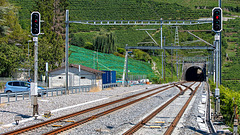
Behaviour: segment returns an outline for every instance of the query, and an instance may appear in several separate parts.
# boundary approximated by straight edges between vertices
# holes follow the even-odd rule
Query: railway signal
[[[36,120],[39,113],[38,112],[37,94],[38,92],[37,86],[38,66],[38,35],[43,33],[40,33],[40,24],[41,26],[40,21],[41,21],[40,18],[40,13],[35,11],[31,13],[31,32],[33,36],[34,46],[34,51],[35,49],[34,54],[34,83],[30,84],[33,86],[35,86],[36,87],[31,87],[32,91],[32,98],[33,112],[33,116],[34,116]]]
[[[40,13],[38,12],[32,12],[31,15],[31,31],[32,35],[35,35],[36,36],[40,34]]]
[[[212,11],[213,22],[212,23],[212,30],[215,32],[221,32],[222,30],[222,9],[219,7],[215,7]]]

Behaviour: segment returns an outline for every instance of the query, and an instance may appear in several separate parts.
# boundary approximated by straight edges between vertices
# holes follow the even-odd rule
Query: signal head
[[[215,7],[212,11],[213,22],[212,23],[212,30],[215,32],[221,32],[222,30],[222,9],[219,7]]]
[[[31,17],[31,31],[32,35],[39,35],[40,33],[40,13],[38,12],[32,12]]]

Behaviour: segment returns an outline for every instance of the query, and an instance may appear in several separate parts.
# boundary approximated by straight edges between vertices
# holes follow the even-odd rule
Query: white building
[[[70,64],[69,66],[68,79],[68,85],[69,87],[73,86],[77,86],[81,85],[82,86],[87,85],[96,86],[102,89],[102,73],[104,73],[104,72],[94,69],[81,65],[80,66],[80,73],[79,70],[79,65]],[[53,70],[49,72],[49,88],[61,87],[65,87],[66,85],[66,79],[65,66]]]

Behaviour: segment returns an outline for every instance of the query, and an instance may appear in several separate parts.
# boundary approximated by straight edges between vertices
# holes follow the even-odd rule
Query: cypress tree
[[[96,38],[94,42],[94,46],[96,47],[95,50],[99,49],[97,50],[104,53],[113,53],[117,51],[117,48],[114,41],[114,37],[112,32],[108,33],[101,32]]]

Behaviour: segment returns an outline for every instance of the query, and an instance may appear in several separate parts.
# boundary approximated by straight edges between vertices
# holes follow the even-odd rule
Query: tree
[[[64,25],[65,17],[65,12],[66,8],[69,4],[70,3],[66,1],[68,0],[54,0],[54,5],[53,3],[54,9],[53,24],[53,31],[59,35],[63,36],[62,37],[62,39],[65,35],[65,29]]]
[[[22,29],[19,23],[17,15],[18,12],[14,6],[13,6],[5,0],[1,0],[0,3],[0,54],[0,75],[3,76],[11,76],[13,72],[17,68],[24,68],[27,66],[24,64],[26,60],[26,56],[23,49],[24,48],[26,44],[25,43],[26,35],[27,35]],[[15,46],[20,44],[20,47]]]
[[[18,48],[17,46],[13,46],[5,43],[1,43],[0,46],[0,75],[3,76],[8,76],[12,75],[12,73],[17,69],[15,68],[19,68],[20,65],[23,64],[24,60],[24,58],[23,54],[22,49]]]
[[[80,46],[78,47],[83,47],[85,44],[84,39],[80,36],[78,35],[74,35],[70,42],[71,45]]]
[[[116,48],[114,36],[112,32],[109,33],[105,32],[100,32],[98,36],[96,38],[94,42],[95,50],[97,50],[104,53],[113,53],[117,51],[117,46]]]
[[[0,33],[1,37],[7,36],[5,35],[8,33],[9,33],[7,29],[10,27],[5,26],[6,19],[3,17],[7,14],[7,10],[11,8],[5,4],[7,3],[3,3],[3,0],[1,4],[0,2],[1,6],[0,4]]]

